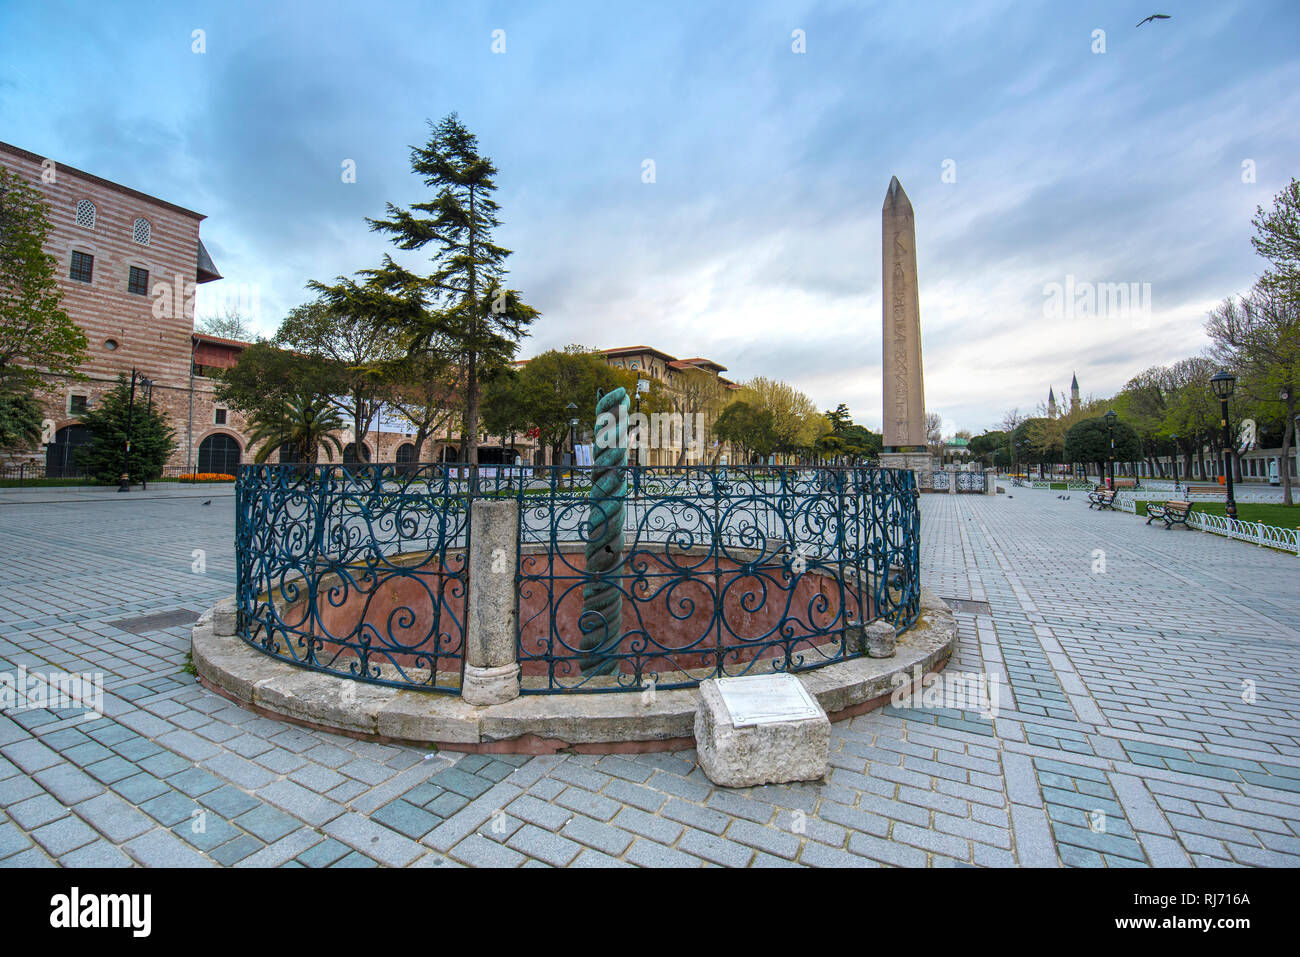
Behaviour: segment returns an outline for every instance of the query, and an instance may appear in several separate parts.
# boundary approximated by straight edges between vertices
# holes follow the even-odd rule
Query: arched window
[[[151,223],[146,219],[142,217],[135,219],[133,227],[133,240],[138,244],[148,246],[151,241]]]
[[[87,199],[83,199],[78,202],[76,209],[76,222],[77,226],[87,229],[94,229],[96,218],[96,207],[94,203]]]
[[[364,444],[360,446],[360,452],[361,458],[358,458],[358,446],[354,443],[350,443],[343,449],[343,464],[357,464],[370,461],[370,454],[368,449]]]
[[[74,452],[79,448],[89,443],[93,437],[88,426],[77,424],[58,429],[53,442],[47,444],[46,457],[46,477],[52,478],[73,477],[81,474],[81,468],[75,461]]]
[[[197,471],[203,473],[236,474],[241,458],[241,449],[237,440],[223,432],[208,436],[199,446]]]
[[[396,448],[394,458],[397,465],[402,467],[397,470],[400,472],[409,472],[414,470],[416,459],[416,446],[412,443],[408,442],[400,445]]]

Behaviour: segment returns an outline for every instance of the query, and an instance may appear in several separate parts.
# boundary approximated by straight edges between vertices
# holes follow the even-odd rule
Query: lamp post
[[[1173,452],[1171,456],[1171,470],[1175,479],[1175,491],[1179,490],[1179,480],[1177,454],[1178,450],[1176,434],[1170,434],[1170,440],[1173,448]]]
[[[578,422],[576,415],[577,407],[574,403],[570,402],[565,408],[569,415],[570,437],[570,469],[569,473],[570,483],[570,489],[574,488],[574,472],[576,468],[576,430]]]
[[[1236,377],[1224,369],[1210,378],[1211,389],[1221,403],[1221,424],[1223,436],[1223,456],[1226,490],[1226,503],[1225,510],[1228,518],[1235,520],[1237,516],[1233,482],[1231,452],[1231,438],[1229,426],[1228,400],[1232,396],[1235,386]]]
[[[644,438],[640,424],[639,409],[642,391],[648,391],[650,384],[649,380],[643,379],[639,369],[637,375],[635,402],[635,413],[638,417],[636,429],[636,456],[632,459],[633,473],[633,497],[639,497],[640,468],[644,462],[643,442]]]
[[[1110,449],[1109,454],[1109,485],[1112,490],[1115,486],[1114,468],[1115,448],[1113,433],[1113,427],[1118,415],[1111,409],[1104,416],[1108,429],[1109,445]]]
[[[133,429],[133,410],[137,373],[133,367],[131,378],[126,429],[126,440],[124,452],[123,469],[120,480],[118,492],[128,492],[130,487],[129,475],[131,442]]]
[[[1283,479],[1282,469],[1287,469],[1287,474],[1284,480],[1284,502],[1290,499],[1289,475],[1291,462],[1289,454],[1285,461],[1279,458],[1278,463],[1279,478]],[[1290,409],[1291,391],[1289,385],[1283,385],[1279,392],[1279,399],[1286,407],[1285,415],[1290,417]],[[1295,438],[1295,423],[1284,423],[1284,431],[1287,424],[1292,427],[1292,445],[1291,454],[1294,454]]]
[[[146,424],[151,421],[152,407],[152,390],[155,382],[141,375],[140,380],[141,387],[144,392],[147,405]],[[142,490],[147,490],[147,471],[142,471]]]

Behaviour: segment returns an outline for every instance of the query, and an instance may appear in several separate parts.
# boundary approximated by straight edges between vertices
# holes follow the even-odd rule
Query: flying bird
[[[204,502],[203,501],[202,505],[205,506],[211,505],[211,500],[208,500]]]
[[[1147,17],[1136,25],[1138,27],[1154,20],[1161,19],[1170,19],[1171,15],[1159,14],[1155,14]]]

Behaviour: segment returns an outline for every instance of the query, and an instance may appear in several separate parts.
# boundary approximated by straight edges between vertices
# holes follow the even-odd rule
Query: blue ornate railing
[[[236,540],[238,629],[244,639],[266,653],[301,666],[385,684],[451,691],[460,688],[466,615],[469,484],[442,465],[241,466],[236,485]]]
[[[236,485],[239,634],[267,654],[307,667],[383,684],[439,691],[457,691],[464,658],[471,500],[481,497],[513,498],[519,510],[518,558],[511,555],[518,603],[516,640],[525,693],[587,692],[692,686],[705,677],[809,669],[862,654],[860,627],[882,617],[903,628],[915,621],[920,604],[918,495],[913,472],[862,468],[643,468],[603,483],[602,512],[610,509],[609,489],[623,489],[623,554],[607,562],[599,549],[588,571],[590,539],[608,527],[590,522],[589,470],[525,469],[404,464],[336,466],[244,466]],[[607,596],[619,598],[616,615]]]

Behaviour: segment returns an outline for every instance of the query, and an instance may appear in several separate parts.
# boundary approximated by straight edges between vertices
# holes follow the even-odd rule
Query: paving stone
[[[477,867],[492,867],[499,868],[520,866],[526,859],[525,855],[504,845],[488,840],[478,834],[471,834],[449,851],[450,856],[469,865]]]
[[[121,844],[154,828],[156,824],[133,805],[112,794],[102,794],[75,806],[76,813],[112,842]]]
[[[848,850],[854,854],[884,863],[907,867],[924,867],[927,862],[926,853],[919,849],[863,833],[851,833],[848,842]]]
[[[260,805],[236,818],[232,821],[239,827],[253,834],[267,844],[273,843],[296,829],[298,825],[294,818],[267,805]]]
[[[371,819],[416,840],[422,837],[440,823],[442,819],[400,799],[381,807],[371,815]]]
[[[30,831],[68,815],[69,809],[49,795],[43,793],[11,806],[6,810],[12,820],[25,830]]]
[[[566,809],[537,799],[529,794],[520,797],[506,808],[509,813],[521,819],[551,831],[556,831],[563,827],[565,823],[573,817],[573,813]]]
[[[31,838],[53,857],[58,858],[96,839],[96,833],[81,820],[72,816],[68,816],[30,831]]]
[[[406,866],[425,852],[419,844],[356,813],[347,813],[326,824],[323,829],[327,834],[388,866]]]
[[[633,840],[633,836],[624,831],[582,815],[574,815],[564,826],[560,832],[564,836],[595,849],[616,857],[624,852]]]
[[[733,867],[746,867],[755,855],[753,849],[742,844],[695,829],[687,829],[677,846],[679,850],[722,866]]]
[[[330,838],[317,844],[300,854],[296,859],[307,867],[320,868],[328,867],[353,852],[347,845]]]
[[[581,850],[580,845],[566,838],[531,824],[527,824],[516,832],[507,842],[507,846],[514,849],[527,856],[558,867],[567,865]]]

